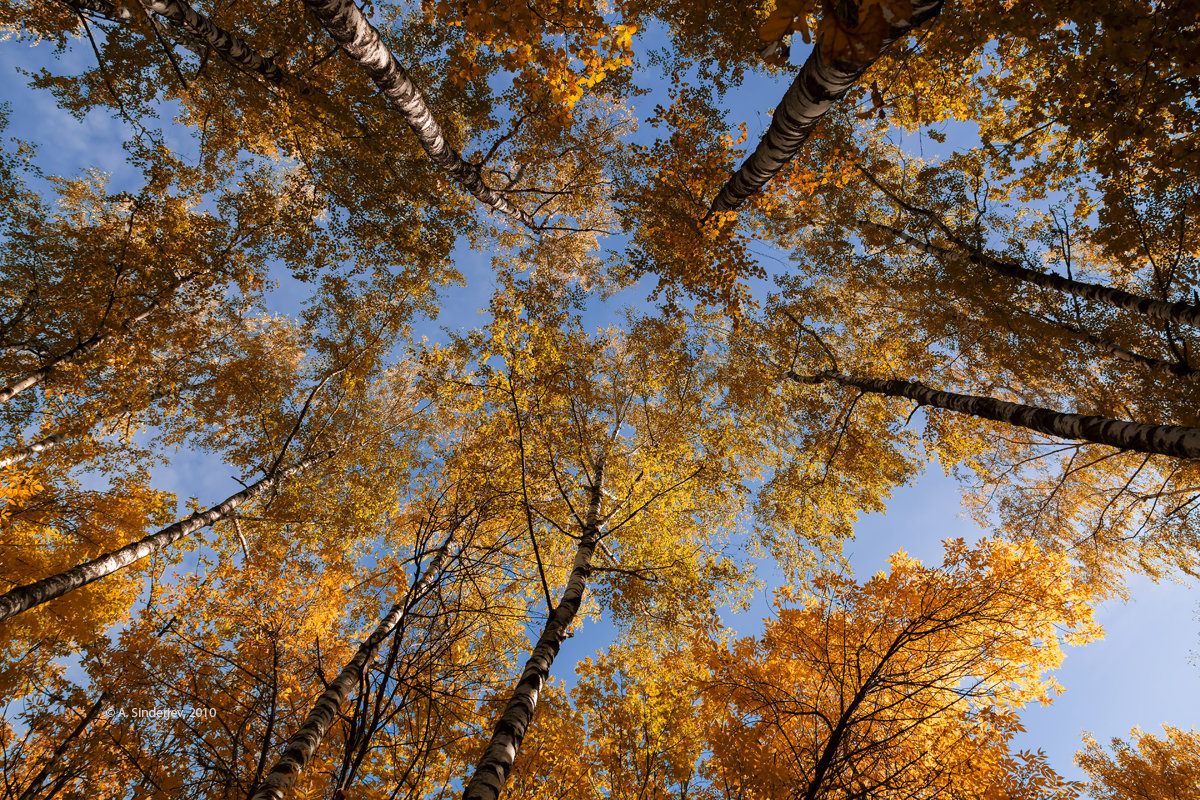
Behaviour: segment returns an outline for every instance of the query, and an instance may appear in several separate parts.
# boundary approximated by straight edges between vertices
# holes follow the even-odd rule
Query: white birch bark
[[[1065,413],[991,398],[932,389],[918,382],[893,379],[886,380],[843,375],[828,371],[816,375],[802,376],[789,371],[787,377],[799,383],[812,384],[832,382],[871,393],[911,399],[921,404],[996,421],[1067,439],[1108,445],[1123,450],[1182,458],[1200,458],[1200,429],[1170,425],[1153,425],[1103,417]]]
[[[92,12],[113,20],[128,20],[132,14],[126,9],[120,8],[114,3],[107,0],[64,0],[64,4],[76,9]]]
[[[352,690],[359,685],[367,668],[372,663],[383,643],[403,621],[407,614],[426,594],[434,585],[448,560],[454,537],[453,531],[437,551],[418,581],[388,612],[335,679],[313,705],[300,728],[289,740],[286,749],[252,795],[251,800],[280,800],[301,774]]]
[[[36,386],[56,370],[82,359],[112,339],[128,333],[131,328],[165,305],[178,289],[198,276],[201,273],[193,273],[182,280],[178,281],[140,313],[124,321],[116,328],[98,332],[77,345],[50,359],[35,370],[28,373],[12,383],[0,389],[0,404],[6,403],[14,397],[27,390]]]
[[[206,47],[216,52],[236,67],[259,74],[269,82],[278,86],[288,85],[303,92],[311,91],[311,87],[289,74],[270,57],[262,55],[240,36],[222,28],[200,13],[184,0],[148,0],[145,4],[146,9],[168,21],[175,29],[153,17],[149,18],[157,29],[176,42],[201,55]],[[73,9],[92,12],[115,22],[128,22],[132,16],[130,10],[107,0],[58,0]]]
[[[1113,288],[1106,285],[1074,280],[1052,273],[1045,273],[1030,269],[1013,262],[1000,260],[974,249],[965,254],[929,243],[890,226],[863,220],[859,221],[863,225],[889,234],[923,252],[953,261],[977,265],[995,273],[1039,286],[1144,315],[1157,320],[1189,325],[1200,326],[1200,305],[1183,302],[1167,302]]]
[[[0,457],[0,469],[23,461],[33,456],[52,449],[70,436],[74,432],[64,430],[34,442],[9,454]]]
[[[592,570],[591,560],[600,539],[599,507],[602,495],[603,464],[597,466],[581,538],[566,588],[558,605],[551,615],[494,729],[493,734],[464,792],[463,800],[497,800],[507,780],[524,737],[532,721],[537,704],[555,658],[568,634],[570,626],[579,609]]]
[[[147,7],[208,46],[238,66],[261,75],[273,84],[282,85],[290,78],[271,58],[262,56],[241,37],[223,29],[198,12],[184,0],[149,0]]]
[[[305,4],[346,54],[363,68],[371,79],[403,117],[415,134],[421,146],[440,169],[487,207],[529,227],[535,227],[536,223],[530,215],[510,202],[508,198],[485,183],[478,165],[468,162],[446,139],[423,95],[353,0],[304,0]]]
[[[333,456],[335,451],[323,451],[264,478],[205,511],[196,513],[157,532],[85,563],[27,585],[17,587],[0,596],[0,620],[7,619],[31,608],[57,598],[100,579],[164,549],[180,539],[225,518],[238,506],[258,496],[287,478]]]
[[[1058,323],[1058,327],[1062,328],[1081,340],[1101,348],[1117,359],[1150,371],[1165,372],[1179,378],[1193,378],[1200,374],[1200,370],[1181,362],[1164,360],[1128,350],[1091,333],[1063,323]]]
[[[66,429],[50,435],[4,455],[0,455],[0,468],[10,466],[55,448],[70,437],[79,435],[93,428],[107,420],[115,418],[131,410],[129,404],[123,404],[114,410],[95,414],[86,428]],[[149,399],[150,405],[165,396],[166,392],[153,394]]]
[[[879,53],[864,62],[842,57],[826,65],[818,42],[774,112],[770,126],[754,151],[722,187],[710,206],[706,219],[715,213],[735,210],[788,164],[832,106],[843,97],[877,59]],[[943,0],[914,0],[912,14],[908,19],[893,19],[883,41],[880,52],[915,28],[936,16],[942,10]]]

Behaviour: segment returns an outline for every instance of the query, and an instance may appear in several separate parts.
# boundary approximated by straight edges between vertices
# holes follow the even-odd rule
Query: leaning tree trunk
[[[814,764],[813,773],[806,790],[802,796],[803,800],[816,800],[830,789],[825,783],[826,777],[840,754],[844,752],[846,741],[851,736],[855,713],[869,695],[885,661],[880,661],[862,684],[839,716]]]
[[[377,32],[352,0],[304,0],[305,4],[349,57],[361,65],[371,79],[400,113],[414,132],[421,146],[439,168],[486,206],[532,228],[536,223],[528,213],[512,204],[504,195],[488,186],[483,180],[479,166],[465,160],[461,154],[449,144],[419,89],[390,51]]]
[[[58,369],[78,361],[119,335],[126,335],[131,328],[163,306],[182,287],[202,273],[194,273],[176,282],[161,296],[140,313],[124,321],[116,328],[96,333],[74,347],[52,358],[33,371],[28,373],[16,381],[0,389],[0,404],[6,403],[19,394],[38,385],[49,375]]]
[[[117,332],[110,330],[103,333],[97,333],[74,347],[49,360],[38,368],[26,374],[19,379],[0,389],[0,404],[5,403],[23,392],[40,384],[46,377],[57,369],[79,360],[89,354],[114,337]]]
[[[96,413],[86,427],[80,426],[74,429],[66,429],[50,435],[29,444],[6,455],[0,455],[0,468],[10,466],[55,448],[64,441],[72,436],[79,435],[93,428],[107,420],[113,419],[131,410],[130,404],[124,404],[111,411]],[[159,392],[150,396],[149,403],[151,404],[166,396],[168,392]]]
[[[166,31],[177,41],[194,50],[202,52],[201,45],[216,52],[236,67],[256,73],[277,86],[288,84],[305,91],[311,88],[287,73],[270,57],[263,56],[237,34],[225,30],[197,11],[184,0],[150,0],[144,3],[145,9],[169,21],[178,30],[172,31],[151,17],[151,21],[161,31]],[[129,10],[107,0],[58,0],[70,8],[95,13],[115,22],[127,22],[131,17]],[[182,38],[178,31],[184,32],[187,38]]]
[[[239,67],[257,73],[273,84],[282,85],[290,78],[271,58],[262,56],[242,38],[217,26],[208,18],[200,14],[184,0],[150,0],[146,5],[153,12],[163,17]]]
[[[511,771],[518,750],[532,720],[536,706],[554,660],[567,636],[570,625],[579,609],[591,570],[591,559],[600,539],[599,513],[603,472],[602,462],[597,467],[584,526],[567,586],[558,605],[551,615],[524,669],[521,677],[495,726],[493,734],[464,792],[463,800],[497,800]]]
[[[52,449],[78,431],[64,430],[38,440],[7,455],[0,456],[0,468],[10,466]],[[104,420],[103,416],[97,415],[89,429]]]
[[[276,471],[205,511],[196,513],[144,538],[85,563],[27,585],[17,587],[0,596],[0,620],[7,619],[31,608],[57,598],[100,579],[164,549],[184,537],[225,518],[237,507],[270,489],[286,478],[333,456],[336,451],[325,451],[304,459],[288,468]]]
[[[1152,425],[1097,416],[1072,414],[984,397],[931,389],[918,382],[893,379],[887,380],[842,375],[830,370],[805,377],[789,370],[786,376],[796,382],[808,384],[834,383],[859,389],[864,392],[911,399],[921,404],[996,421],[1063,438],[1113,446],[1122,450],[1184,458],[1200,458],[1200,429],[1169,425]]]
[[[768,129],[753,153],[722,187],[712,203],[705,219],[716,213],[733,211],[759,190],[789,163],[834,103],[841,99],[875,61],[887,46],[940,13],[944,0],[914,0],[911,17],[903,20],[893,20],[878,52],[862,62],[849,58],[839,58],[826,65],[819,43],[815,46],[775,111]],[[850,3],[837,3],[839,7],[862,5]]]
[[[115,21],[127,19],[131,16],[127,9],[120,8],[114,3],[107,0],[63,0],[64,4],[74,9],[92,12]]]
[[[1094,334],[1064,323],[1057,323],[1057,327],[1061,328],[1079,339],[1102,349],[1119,360],[1151,371],[1165,372],[1179,378],[1193,378],[1200,374],[1200,370],[1185,363],[1170,361],[1144,355],[1121,347]]]
[[[383,643],[403,621],[408,613],[432,587],[446,564],[455,536],[453,531],[438,550],[417,582],[384,616],[376,628],[362,643],[353,657],[310,709],[303,724],[289,740],[286,749],[253,794],[250,800],[280,800],[301,774],[354,687],[359,685],[367,668],[372,663]]]
[[[1183,302],[1166,302],[1099,284],[1074,280],[1052,273],[1045,273],[1030,269],[1013,262],[997,259],[977,249],[955,242],[968,251],[964,254],[929,243],[890,226],[860,219],[864,226],[888,233],[926,253],[951,260],[973,264],[998,274],[1096,302],[1101,302],[1125,310],[1139,313],[1154,319],[1188,325],[1200,325],[1200,305]]]
[[[96,719],[110,699],[110,690],[103,690],[90,706],[82,719],[64,739],[60,741],[41,768],[31,779],[29,784],[16,800],[35,800],[40,797],[44,800],[51,800],[69,777],[69,772],[65,773],[45,794],[40,791],[41,785],[53,770],[58,767],[71,743],[79,738]],[[177,616],[172,616],[166,625],[153,638],[158,641],[177,621]],[[11,789],[5,796],[11,798]]]
[[[59,743],[40,769],[31,779],[29,784],[17,800],[35,800],[43,783],[53,769],[59,764],[71,743],[79,737],[99,716],[107,699],[107,692],[102,692],[89,708],[85,715],[70,733]]]

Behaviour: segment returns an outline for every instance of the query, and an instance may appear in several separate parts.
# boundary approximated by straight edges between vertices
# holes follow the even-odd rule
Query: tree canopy
[[[1137,728],[1107,749],[1085,735],[1075,770],[1023,745],[1022,708],[1053,701],[1065,646],[1098,640],[1097,606],[1129,595],[1130,577],[1190,581],[1200,574],[1200,6],[1186,0],[727,0],[431,0],[358,4],[352,0],[0,0],[6,51],[37,42],[62,58],[17,54],[27,86],[81,121],[110,118],[122,141],[94,138],[94,160],[56,175],[39,126],[15,106],[0,113],[0,446],[0,792],[4,798],[558,798],[1050,800],[1195,797],[1197,734],[1167,725],[1161,738]],[[962,501],[987,534],[975,542],[919,528],[906,540],[943,543],[941,565],[896,552],[882,573],[855,577],[849,556],[858,523],[934,463],[960,483]],[[737,629],[765,579],[779,587],[762,629]],[[564,664],[563,643],[591,631],[595,657]],[[120,143],[126,166],[114,176],[94,167]]]

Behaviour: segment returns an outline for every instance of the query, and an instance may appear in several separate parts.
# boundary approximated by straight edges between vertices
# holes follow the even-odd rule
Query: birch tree
[[[598,594],[632,626],[644,626],[675,617],[691,604],[706,605],[735,581],[741,570],[713,551],[720,528],[704,530],[705,521],[719,524],[734,508],[722,477],[707,474],[726,447],[720,434],[731,423],[718,412],[707,414],[687,402],[707,381],[675,367],[693,352],[657,350],[655,335],[667,339],[672,333],[648,321],[629,339],[613,334],[591,337],[582,332],[569,302],[544,281],[511,282],[494,298],[488,338],[462,339],[438,358],[472,371],[458,379],[465,403],[463,427],[477,431],[481,448],[468,453],[471,460],[485,459],[488,466],[474,468],[496,496],[512,498],[509,513],[525,535],[536,570],[526,578],[530,605],[545,607],[546,620],[518,682],[497,707],[494,727],[465,790],[467,796],[498,797],[516,761],[557,655],[579,614],[588,588],[599,578]]]
[[[690,796],[1070,798],[1079,792],[1040,755],[1010,751],[1019,706],[1047,694],[1061,630],[1091,639],[1090,603],[1121,592],[1125,575],[1200,571],[1197,195],[1195,4],[1180,0],[1073,3],[758,0],[719,7],[693,0],[437,0],[376,6],[329,0],[264,7],[244,0],[54,0],[33,5],[0,1],[0,24],[19,41],[47,40],[72,52],[27,79],[72,115],[109,114],[144,185],[122,192],[97,177],[52,179],[57,208],[27,144],[0,153],[0,586],[1,791],[15,798],[332,796]],[[835,573],[861,514],[880,511],[934,459],[961,479],[977,517],[1000,534],[973,548],[952,541],[940,570],[897,555],[890,572],[861,583]],[[222,502],[181,511],[150,477],[176,449],[211,454],[248,484]],[[770,555],[789,583],[764,637],[736,641],[717,618],[747,601],[755,556]],[[589,620],[605,616],[618,638],[570,694],[552,685]],[[497,288],[481,325],[416,345],[416,325],[445,309],[464,310],[489,276]],[[597,332],[583,325],[613,291],[646,292],[662,307]],[[1145,740],[1142,755],[1084,756],[1108,783],[1143,774],[1163,747]],[[163,704],[191,715],[109,716]],[[430,509],[449,481],[454,510]],[[294,278],[268,302],[268,282]]]
[[[855,85],[884,49],[939,14],[942,8],[942,2],[914,2],[910,3],[843,4],[827,9],[816,30],[817,44],[773,113],[770,125],[754,151],[721,188],[712,202],[704,219],[735,210],[774,176],[792,159],[833,104],[837,102]],[[797,30],[803,30],[807,41],[810,9],[800,3],[780,5],[763,26],[762,37],[770,41]]]
[[[353,689],[363,684],[365,673],[384,643],[405,621],[405,617],[436,585],[454,557],[454,550],[469,546],[459,528],[469,524],[469,520],[449,518],[450,530],[444,540],[432,553],[419,577],[405,593],[403,597],[389,609],[342,670],[309,711],[300,727],[289,739],[283,754],[264,776],[253,796],[257,798],[279,798],[293,784],[306,765]]]

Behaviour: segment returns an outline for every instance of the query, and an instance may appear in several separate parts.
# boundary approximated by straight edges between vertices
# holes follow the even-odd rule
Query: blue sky
[[[1071,650],[1056,678],[1067,690],[1052,707],[1027,710],[1024,716],[1027,732],[1020,746],[1046,749],[1056,769],[1074,778],[1079,775],[1071,760],[1085,729],[1102,741],[1114,736],[1126,736],[1135,724],[1155,732],[1163,722],[1190,729],[1200,718],[1200,670],[1195,661],[1200,645],[1200,625],[1196,617],[1200,596],[1195,585],[1132,579],[1128,604],[1110,602],[1100,609],[1099,620],[1108,633],[1102,642]],[[112,174],[115,185],[138,178],[125,162],[123,126],[106,115],[93,113],[81,123],[57,108],[49,95],[29,91],[17,67],[29,68],[53,58],[52,48],[7,41],[0,48],[0,93],[13,109],[8,133],[41,144],[39,162],[47,173],[71,176],[91,166]],[[887,556],[901,548],[929,563],[941,562],[941,540],[958,536],[974,541],[985,533],[962,515],[956,484],[935,467],[914,484],[897,491],[886,515],[871,515],[862,521],[848,551],[855,573],[864,577],[886,566]],[[237,490],[229,471],[203,457],[182,451],[155,475],[158,487],[209,504]],[[460,250],[459,267],[468,277],[469,287],[447,290],[454,302],[447,303],[440,320],[420,327],[418,331],[436,339],[439,327],[474,327],[481,319],[475,310],[485,306],[494,287],[488,255]],[[782,94],[784,84],[762,81],[739,95],[741,113],[753,142],[769,122],[768,112]],[[581,631],[562,648],[557,675],[566,677],[572,664],[606,645],[612,629],[599,626]],[[767,584],[750,610],[730,621],[741,633],[755,633],[769,610],[770,590],[779,581],[766,573]],[[588,318],[598,324],[617,317],[622,304],[644,299],[641,286],[593,309]],[[277,309],[295,307],[296,292],[285,283],[272,301]],[[77,48],[63,57],[72,63],[85,64],[93,57],[89,50]]]

